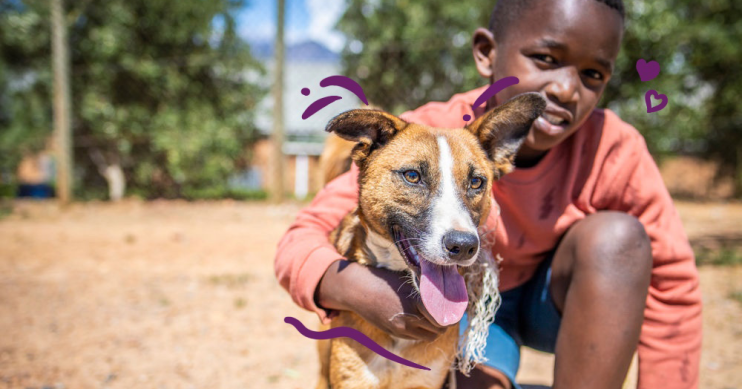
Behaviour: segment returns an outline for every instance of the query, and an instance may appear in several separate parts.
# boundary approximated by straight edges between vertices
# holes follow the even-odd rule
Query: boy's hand
[[[317,300],[320,306],[329,309],[352,311],[379,328],[394,336],[409,339],[431,341],[444,333],[449,328],[437,325],[425,308],[419,298],[414,296],[414,288],[402,274],[383,269],[373,268],[347,261],[336,261],[326,271],[317,289]]]

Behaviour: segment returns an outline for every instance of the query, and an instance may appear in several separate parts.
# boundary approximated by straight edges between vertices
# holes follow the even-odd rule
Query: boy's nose
[[[546,94],[554,97],[558,102],[563,104],[576,103],[579,98],[577,93],[581,81],[577,69],[571,66],[565,66],[546,87]]]

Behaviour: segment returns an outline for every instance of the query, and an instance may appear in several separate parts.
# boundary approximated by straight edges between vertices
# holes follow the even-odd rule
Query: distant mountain
[[[320,43],[313,41],[304,41],[286,47],[286,60],[289,62],[314,62],[335,63],[339,62],[340,58],[339,54],[332,51]],[[273,41],[249,42],[252,54],[256,59],[263,60],[268,60],[273,58]]]
[[[339,61],[339,55],[318,42],[311,41],[308,41],[292,45],[287,49],[287,56],[288,60],[306,61],[329,62],[334,62]]]
[[[273,43],[269,41],[258,41],[256,42],[248,42],[251,52],[253,57],[259,60],[267,60],[273,57]]]

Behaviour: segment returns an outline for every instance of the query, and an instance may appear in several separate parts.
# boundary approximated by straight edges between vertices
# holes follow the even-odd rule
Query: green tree
[[[51,130],[51,99],[49,87],[51,83],[50,48],[49,36],[47,32],[39,33],[38,27],[43,26],[48,30],[48,18],[42,20],[45,16],[31,10],[20,2],[6,1],[0,3],[0,170],[6,171],[15,167],[23,154],[37,151],[44,147],[45,141]]]
[[[254,139],[252,110],[265,92],[255,82],[265,71],[250,57],[247,45],[237,37],[233,12],[245,5],[243,0],[90,0],[67,3],[71,57],[71,76],[75,154],[79,178],[84,190],[102,183],[101,175],[119,166],[132,189],[149,197],[162,196],[168,197],[187,196],[195,191],[225,186],[227,176],[246,161],[245,147]],[[50,132],[50,90],[48,6],[46,1],[13,1],[3,9],[0,19],[0,65],[3,99],[10,102],[0,115],[0,148],[10,149],[24,143],[31,147],[40,146],[30,131],[47,136]],[[28,78],[28,84],[16,85],[24,76]]]
[[[658,156],[679,153],[693,154],[713,158],[721,163],[723,174],[735,176],[738,197],[742,195],[742,111],[738,107],[742,94],[742,68],[738,65],[742,58],[742,3],[731,0],[718,0],[703,2],[684,0],[673,0],[664,2],[640,1],[627,2],[627,29],[614,77],[603,99],[610,107],[618,111],[623,119],[635,125],[644,135],[651,150]],[[648,82],[640,82],[634,63],[640,58],[658,61],[663,69],[657,78]],[[657,113],[647,114],[644,102],[644,93],[651,88],[669,97],[668,107]]]
[[[616,65],[616,71],[604,95],[602,105],[616,110],[623,119],[632,124],[644,135],[652,152],[659,157],[666,154],[689,153],[717,159],[725,167],[724,174],[736,174],[738,195],[742,194],[742,111],[738,107],[742,91],[742,44],[742,2],[731,0],[695,1],[687,0],[651,1],[626,1],[626,30],[622,50]],[[446,100],[454,94],[483,85],[484,81],[476,73],[470,50],[471,34],[476,27],[487,26],[490,13],[496,2],[491,0],[471,0],[464,2],[451,2],[443,0],[349,0],[349,7],[336,27],[349,37],[342,54],[345,74],[360,81],[371,102],[395,113],[414,108],[430,101]],[[641,58],[658,61],[663,69],[657,79],[642,83],[635,69],[635,62]],[[657,113],[647,114],[644,99],[645,92],[652,89],[668,96],[669,106]]]
[[[348,37],[348,43],[342,53],[345,74],[359,81],[371,103],[398,114],[427,102],[446,100],[453,95],[485,84],[487,80],[481,79],[472,63],[472,56],[470,47],[471,35],[476,27],[487,26],[491,9],[494,3],[490,0],[474,0],[463,2],[453,2],[442,0],[423,1],[417,0],[381,0],[375,1],[349,0],[347,9],[336,27]]]

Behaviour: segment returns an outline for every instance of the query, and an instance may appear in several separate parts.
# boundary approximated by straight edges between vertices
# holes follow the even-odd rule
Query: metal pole
[[[272,178],[273,184],[271,196],[271,200],[277,203],[283,201],[284,197],[284,157],[282,148],[284,140],[283,101],[284,73],[284,29],[285,7],[285,0],[278,0],[277,32],[276,36],[275,47],[274,80],[272,93],[274,98],[273,117],[272,142],[274,149],[272,154],[273,160],[272,166],[273,166]]]
[[[69,86],[69,51],[67,36],[67,27],[65,21],[63,9],[63,0],[51,0],[52,48],[54,82],[53,97],[54,101],[53,110],[56,163],[57,167],[56,192],[58,198],[62,204],[68,204],[72,199],[72,153],[71,130],[71,108]]]

